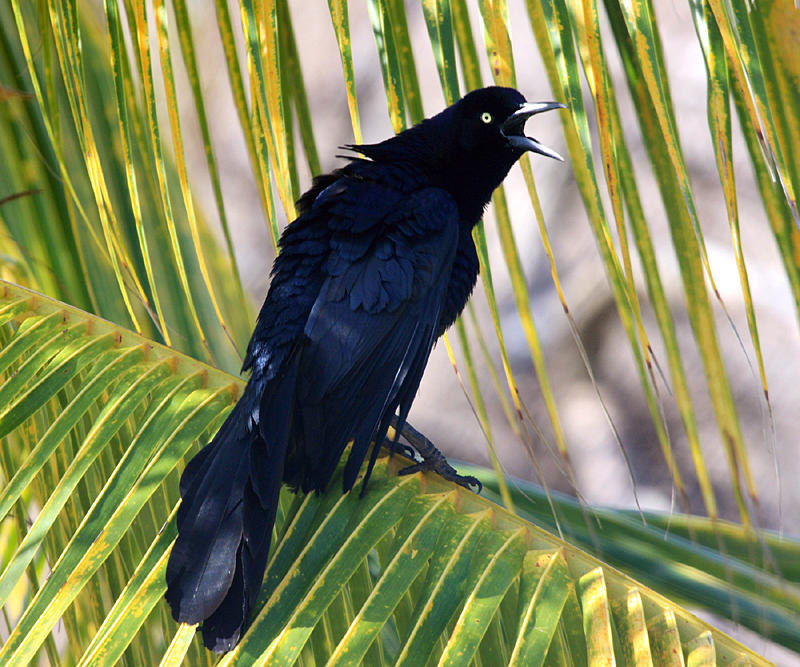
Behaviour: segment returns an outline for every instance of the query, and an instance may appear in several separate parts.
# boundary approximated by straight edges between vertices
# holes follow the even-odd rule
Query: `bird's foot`
[[[400,442],[394,439],[387,438],[386,437],[383,445],[389,449],[390,455],[399,454],[415,462],[417,461],[416,450],[411,446]]]
[[[402,428],[402,435],[412,446],[399,445],[406,449],[405,455],[407,456],[410,449],[412,454],[409,458],[416,459],[413,455],[413,451],[417,453],[424,459],[398,471],[398,475],[406,475],[424,471],[434,471],[444,479],[457,484],[470,490],[477,486],[477,493],[481,493],[482,487],[481,483],[476,477],[460,475],[448,462],[446,458],[433,444],[428,438],[405,422]]]
[[[397,473],[400,475],[406,475],[424,471],[431,471],[435,472],[444,479],[457,484],[470,490],[474,487],[477,487],[477,494],[482,490],[482,484],[477,478],[470,476],[460,475],[447,461],[441,454],[441,458],[431,459],[427,459],[402,469]]]

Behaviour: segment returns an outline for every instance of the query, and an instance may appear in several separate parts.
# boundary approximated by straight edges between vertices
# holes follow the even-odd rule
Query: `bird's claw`
[[[389,451],[391,457],[395,454],[399,454],[415,462],[418,462],[416,450],[411,446],[387,437],[384,440],[384,445]]]
[[[416,451],[412,446],[397,442],[393,444],[392,453],[397,453],[413,461],[417,462]]]
[[[482,484],[478,479],[473,476],[461,475],[445,461],[443,462],[436,460],[424,460],[402,469],[398,471],[398,475],[407,475],[419,472],[430,471],[435,472],[441,477],[447,481],[452,482],[469,490],[473,487],[477,487],[476,493],[482,492]]]
[[[448,462],[446,458],[433,444],[429,439],[406,422],[400,424],[395,416],[391,422],[393,427],[401,432],[403,437],[410,443],[411,447],[392,441],[391,446],[393,452],[396,447],[403,447],[406,455],[416,463],[399,471],[399,475],[406,475],[424,471],[431,471],[436,473],[444,479],[457,484],[472,491],[472,487],[477,487],[477,493],[482,492],[482,484],[478,479],[472,476],[464,476],[459,474]],[[419,461],[415,454],[419,454],[423,460]]]

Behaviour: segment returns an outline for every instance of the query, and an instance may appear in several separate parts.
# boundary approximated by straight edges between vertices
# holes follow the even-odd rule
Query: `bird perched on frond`
[[[442,112],[381,143],[346,147],[357,153],[345,167],[318,177],[298,202],[299,215],[283,232],[270,286],[247,350],[242,371],[252,371],[245,391],[211,442],[188,463],[181,477],[177,538],[168,560],[166,598],[177,622],[202,623],[204,642],[212,651],[229,651],[243,635],[262,582],[282,482],[304,492],[324,490],[349,442],[353,442],[343,471],[343,491],[351,490],[372,443],[365,484],[391,423],[401,432],[434,343],[459,316],[477,280],[479,263],[471,231],[480,220],[493,192],[526,150],[561,160],[558,154],[523,133],[526,120],[534,114],[562,107],[559,103],[528,103],[516,89],[493,87],[473,91]],[[437,452],[409,470],[431,468],[463,486],[473,480],[457,475]]]

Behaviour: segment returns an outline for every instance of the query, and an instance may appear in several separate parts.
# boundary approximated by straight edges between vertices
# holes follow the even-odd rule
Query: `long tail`
[[[233,648],[246,630],[264,575],[282,479],[296,375],[292,372],[265,389],[251,380],[243,395],[211,442],[196,455],[185,468],[180,483],[182,502],[177,515],[178,536],[170,554],[166,572],[167,588],[166,597],[176,621],[202,625],[204,644],[214,652],[224,652]]]

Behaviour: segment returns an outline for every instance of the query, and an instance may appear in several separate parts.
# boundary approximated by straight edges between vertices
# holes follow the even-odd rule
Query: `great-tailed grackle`
[[[529,103],[514,89],[494,87],[473,91],[437,115],[381,143],[346,146],[358,154],[345,167],[318,177],[298,202],[299,217],[284,230],[272,272],[272,282],[247,350],[242,371],[252,371],[245,391],[211,442],[188,463],[179,482],[182,502],[177,515],[178,535],[167,565],[167,599],[177,622],[201,623],[205,645],[218,653],[232,649],[243,635],[263,579],[281,482],[306,492],[324,489],[348,443],[353,442],[343,475],[344,492],[351,489],[372,442],[373,446],[365,483],[391,422],[402,429],[434,343],[459,316],[476,282],[479,264],[471,234],[495,189],[525,150],[560,159],[559,155],[523,133],[525,121],[534,114],[561,107],[560,103]],[[440,455],[413,467],[434,468],[460,484],[470,482],[442,465]]]

